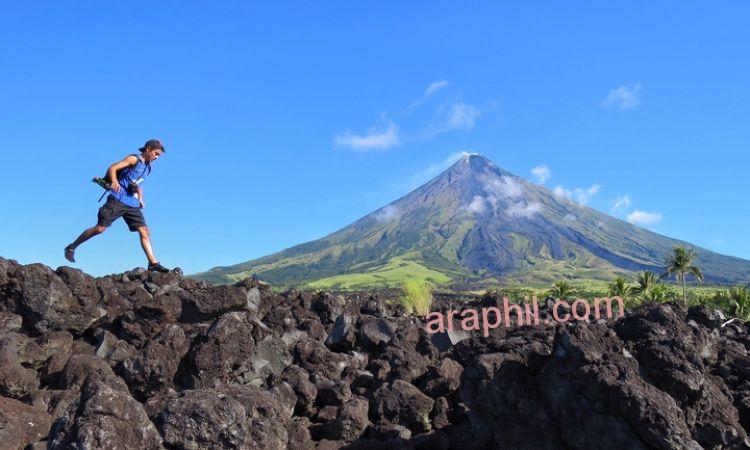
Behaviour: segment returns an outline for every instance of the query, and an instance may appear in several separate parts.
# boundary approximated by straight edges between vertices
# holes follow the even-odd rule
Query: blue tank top
[[[135,188],[143,182],[145,178],[151,171],[151,166],[143,160],[142,155],[132,154],[137,157],[137,161],[135,165],[122,169],[117,172],[118,181],[121,187],[120,191],[116,192],[111,191],[109,196],[129,206],[139,208],[139,200],[136,194]],[[133,191],[129,192],[129,186],[133,186]]]

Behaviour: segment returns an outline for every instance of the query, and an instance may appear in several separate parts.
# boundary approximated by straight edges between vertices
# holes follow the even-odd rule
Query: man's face
[[[161,155],[163,153],[161,149],[155,149],[147,148],[145,152],[144,153],[144,158],[147,162],[151,162],[157,160]]]

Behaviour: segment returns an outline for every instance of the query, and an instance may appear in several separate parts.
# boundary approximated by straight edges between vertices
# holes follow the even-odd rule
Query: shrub
[[[557,299],[568,299],[576,296],[577,294],[576,289],[568,281],[564,280],[559,280],[554,282],[548,294],[550,296]]]
[[[530,300],[535,293],[533,289],[524,287],[514,286],[503,286],[503,287],[488,289],[484,295],[495,296],[502,298],[506,297],[510,300],[508,301],[517,303]]]
[[[712,303],[726,311],[733,316],[745,320],[750,320],[750,289],[744,286],[737,286],[730,289],[723,289],[719,291],[714,295]]]
[[[655,302],[664,302],[676,299],[678,294],[673,290],[669,287],[663,284],[656,284],[643,291],[640,295],[640,299],[644,302],[652,303]]]
[[[431,284],[421,280],[408,280],[402,283],[402,289],[404,293],[401,299],[401,303],[408,312],[421,316],[425,316],[430,312],[433,299],[433,288]]]

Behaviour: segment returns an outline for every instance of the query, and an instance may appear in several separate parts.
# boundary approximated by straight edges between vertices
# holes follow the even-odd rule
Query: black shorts
[[[132,207],[124,204],[113,197],[109,196],[105,204],[98,210],[98,220],[97,224],[101,226],[108,227],[119,217],[123,217],[130,231],[135,232],[140,226],[146,226],[145,219],[140,208]]]

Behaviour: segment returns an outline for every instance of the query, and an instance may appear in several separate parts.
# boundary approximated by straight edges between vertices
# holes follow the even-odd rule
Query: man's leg
[[[149,262],[148,267],[149,271],[169,272],[169,269],[161,265],[155,257],[151,248],[150,233],[142,213],[139,208],[128,208],[128,211],[123,216],[131,231],[138,231],[142,248]]]
[[[65,248],[65,258],[71,262],[75,262],[74,253],[76,248],[81,244],[94,236],[102,233],[118,218],[122,215],[121,211],[117,210],[116,205],[117,201],[113,198],[109,197],[103,206],[99,208],[97,219],[97,225],[83,231],[76,240]]]
[[[155,264],[159,261],[155,257],[153,253],[150,241],[150,234],[147,226],[138,226],[137,230],[140,236],[140,241],[142,248],[145,253],[148,260],[150,264]]]
[[[98,224],[83,231],[76,240],[65,248],[65,256],[67,260],[71,262],[75,262],[74,258],[74,254],[75,250],[79,245],[93,237],[102,233],[108,228]]]

